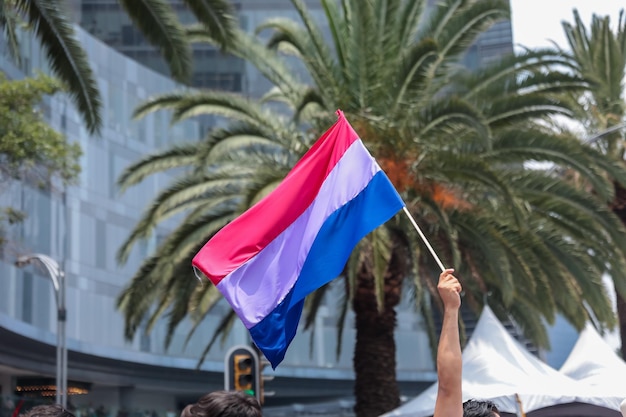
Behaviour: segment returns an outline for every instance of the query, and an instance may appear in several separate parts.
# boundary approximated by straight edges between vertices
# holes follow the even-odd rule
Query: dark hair
[[[499,415],[499,411],[495,403],[491,401],[487,400],[479,400],[471,399],[463,403],[463,417],[495,417]]]
[[[239,391],[225,391],[222,390],[209,393],[203,396],[194,404],[188,410],[191,417],[262,417],[261,406],[255,397]]]
[[[75,417],[74,414],[65,409],[64,407],[59,404],[51,404],[49,405],[39,405],[31,408],[24,413],[19,416],[23,417]]]

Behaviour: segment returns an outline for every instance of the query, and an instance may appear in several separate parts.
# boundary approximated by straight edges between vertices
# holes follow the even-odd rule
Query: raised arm
[[[433,417],[463,417],[462,392],[462,354],[460,344],[458,321],[459,317],[459,309],[461,304],[460,295],[462,288],[457,278],[452,275],[454,269],[448,269],[440,274],[438,286],[438,290],[444,306],[444,311],[442,328],[438,346],[437,357],[438,390]]]

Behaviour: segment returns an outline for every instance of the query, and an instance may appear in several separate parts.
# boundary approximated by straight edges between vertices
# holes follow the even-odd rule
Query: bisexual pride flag
[[[249,331],[253,341],[275,368],[283,359],[287,349],[296,333],[306,296],[340,275],[354,246],[368,233],[394,216],[405,204],[387,177],[365,147],[341,111],[337,111],[338,120],[311,148],[296,164],[276,189],[214,235],[193,258],[192,264],[213,282],[230,304]]]

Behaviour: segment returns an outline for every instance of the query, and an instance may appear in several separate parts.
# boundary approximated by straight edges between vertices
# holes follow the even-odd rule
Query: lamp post
[[[46,270],[52,282],[54,288],[57,307],[57,336],[56,369],[56,403],[60,404],[65,408],[67,405],[67,356],[65,326],[66,322],[65,291],[65,275],[57,262],[49,256],[42,254],[30,254],[18,257],[15,263],[16,267],[23,267],[38,261]]]

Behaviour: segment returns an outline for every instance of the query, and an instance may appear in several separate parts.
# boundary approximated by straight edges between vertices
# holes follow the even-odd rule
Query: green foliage
[[[170,68],[173,79],[183,82],[188,82],[191,72],[191,47],[185,39],[182,27],[177,17],[172,11],[171,5],[167,1],[161,0],[124,0],[119,2],[124,8],[135,24],[142,32],[150,42],[159,46]]]
[[[64,136],[49,126],[44,120],[39,106],[44,95],[52,95],[60,90],[60,84],[52,78],[40,74],[36,77],[19,80],[7,80],[5,76],[0,74],[0,161],[0,173],[6,178],[35,180],[41,186],[47,186],[53,178],[57,177],[66,183],[74,182],[80,172],[79,158],[81,154],[80,145],[68,143]]]
[[[27,30],[32,31],[40,43],[49,61],[51,69],[55,76],[65,84],[67,93],[69,94],[82,117],[89,132],[93,134],[99,133],[102,124],[101,113],[102,104],[96,81],[85,52],[75,35],[72,22],[67,13],[65,3],[57,0],[42,0],[38,1],[22,0],[3,0],[0,5],[0,23],[9,41],[11,53],[19,59],[17,44],[16,29],[22,21],[26,23],[23,27]]]
[[[626,100],[624,86],[624,80],[626,76],[626,16],[623,8],[620,12],[617,22],[611,22],[609,16],[593,15],[589,28],[585,25],[576,9],[574,9],[574,23],[563,22],[563,27],[570,50],[567,54],[570,58],[572,69],[590,81],[592,88],[583,94],[577,94],[572,97],[579,106],[577,116],[591,136],[626,123]],[[608,134],[603,134],[596,138],[597,145],[611,157],[625,158],[626,154],[626,129],[617,129]]]
[[[11,207],[0,207],[0,248],[2,248],[7,241],[6,233],[7,229],[6,225],[11,225],[22,222],[26,218],[26,214],[21,211]]]
[[[50,186],[56,177],[66,184],[74,182],[80,172],[79,158],[81,151],[79,144],[70,144],[63,135],[53,129],[44,121],[40,106],[44,96],[54,94],[60,90],[60,84],[52,78],[40,74],[36,77],[19,80],[8,80],[0,72],[0,183],[7,184],[12,180],[23,180],[43,188]],[[12,207],[0,207],[0,247],[6,242],[6,224],[10,225],[21,222],[25,217],[24,213]]]
[[[122,6],[137,27],[149,41],[160,49],[170,70],[173,78],[180,82],[188,83],[192,70],[192,60],[191,47],[183,27],[172,7],[171,2],[163,0],[119,0]],[[229,0],[185,0],[184,3],[202,24],[203,30],[209,32],[221,47],[229,46],[233,41],[236,25],[233,6]]]
[[[626,15],[624,9],[620,10],[617,22],[611,22],[609,16],[592,15],[591,24],[586,26],[575,8],[573,13],[574,23],[562,22],[569,48],[568,55],[571,69],[591,82],[591,89],[582,93],[569,95],[564,98],[574,103],[577,117],[584,127],[589,143],[605,155],[608,160],[618,159],[623,165],[626,154],[626,91],[624,81],[626,74]],[[626,305],[623,301],[626,297],[626,284],[618,270],[612,270],[610,274],[616,291],[616,303],[622,344],[621,348],[622,356],[626,357]],[[611,188],[615,189],[613,198],[609,200],[609,208],[626,224],[626,188],[620,179],[615,178]]]

